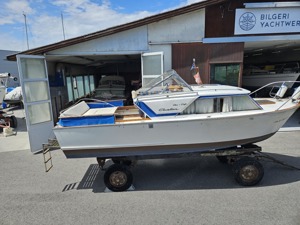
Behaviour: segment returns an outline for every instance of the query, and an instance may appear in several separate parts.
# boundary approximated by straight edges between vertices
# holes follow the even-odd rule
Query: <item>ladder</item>
[[[51,152],[52,149],[58,149],[59,147],[59,145],[56,139],[49,139],[48,142],[49,143],[43,144],[43,155],[45,168],[45,172],[49,172],[53,166]]]

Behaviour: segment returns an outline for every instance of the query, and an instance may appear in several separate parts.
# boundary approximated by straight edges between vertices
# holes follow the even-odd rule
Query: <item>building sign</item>
[[[256,34],[279,33],[289,33],[300,32],[300,7],[290,8],[286,8],[254,8],[236,9],[235,24],[235,35],[244,34]]]

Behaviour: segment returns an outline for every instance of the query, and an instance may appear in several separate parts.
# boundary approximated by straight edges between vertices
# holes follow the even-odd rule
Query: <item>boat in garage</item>
[[[110,75],[112,76],[105,76],[102,78],[101,79],[98,86],[95,90],[94,98],[99,99],[116,99],[125,98],[125,81],[124,77],[115,75]]]
[[[298,62],[294,62],[296,63],[286,63],[275,65],[270,66],[266,66],[263,68],[261,68],[257,66],[249,66],[245,68],[242,80],[243,86],[247,89],[254,90],[271,83],[274,82],[292,81],[286,84],[287,87],[291,89],[297,86],[292,82],[294,81],[300,81],[300,66]],[[270,85],[269,89],[272,88]]]
[[[297,88],[291,97],[283,99],[283,89],[272,98],[252,98],[249,91],[242,88],[224,85],[188,85],[173,69],[163,74],[147,85],[132,93],[134,105],[130,106],[115,106],[106,102],[96,102],[82,101],[61,113],[59,122],[53,129],[60,146],[67,158],[76,158],[95,157],[99,160],[112,159],[122,161],[126,159],[151,158],[158,158],[171,155],[184,154],[205,153],[209,152],[216,153],[225,149],[231,149],[237,146],[244,146],[267,139],[276,133],[299,107],[300,88]],[[125,165],[117,165],[105,175],[106,184],[110,189],[115,191],[124,190],[131,185],[127,170],[123,171]],[[119,184],[116,180],[126,179],[125,184]]]

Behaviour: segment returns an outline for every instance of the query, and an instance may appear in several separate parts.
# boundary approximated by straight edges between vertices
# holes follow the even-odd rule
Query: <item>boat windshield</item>
[[[193,91],[190,85],[185,82],[177,73],[175,70],[171,70],[164,73],[158,77],[153,79],[152,81],[146,84],[141,88],[137,92],[141,95],[146,95],[157,94],[173,92],[191,92]]]

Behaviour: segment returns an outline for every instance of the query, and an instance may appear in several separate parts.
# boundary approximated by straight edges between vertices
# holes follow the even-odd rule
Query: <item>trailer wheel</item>
[[[255,185],[261,181],[264,175],[264,171],[263,167],[260,162],[253,158],[247,157],[243,157],[235,162],[233,165],[233,170],[235,179],[240,185],[247,186],[251,186]]]
[[[115,192],[119,192],[127,190],[132,184],[133,180],[133,177],[131,172],[128,168],[128,167],[122,164],[112,164],[107,170],[104,175],[104,182],[107,188]]]
[[[15,116],[11,116],[9,117],[10,123],[10,127],[15,128],[17,128],[17,120]]]

